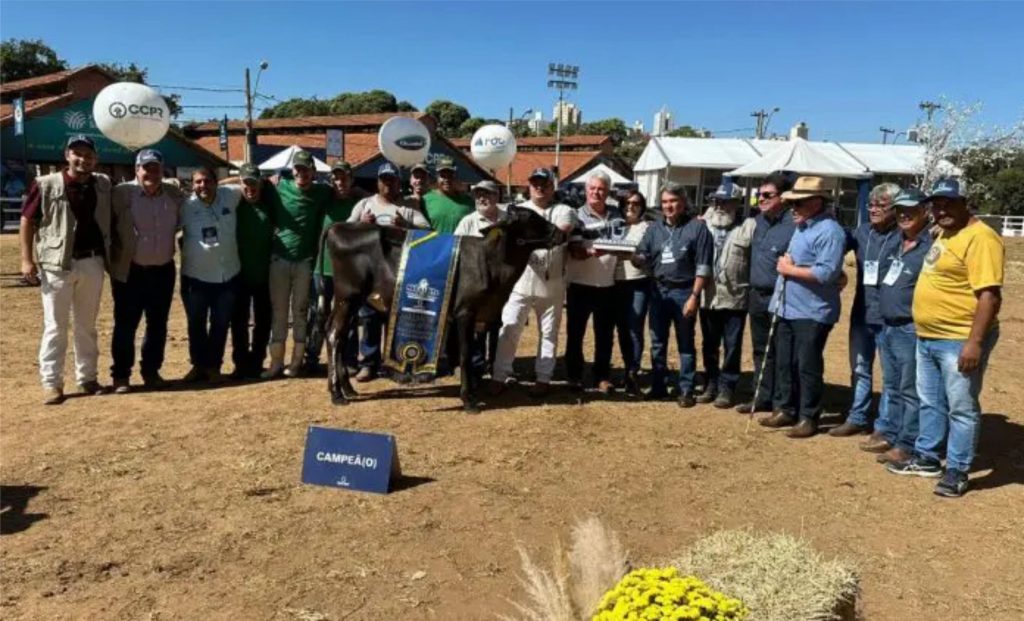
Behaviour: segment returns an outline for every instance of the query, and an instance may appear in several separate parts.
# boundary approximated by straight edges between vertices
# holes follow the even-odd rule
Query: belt
[[[80,260],[94,257],[98,256],[101,257],[105,255],[102,250],[92,249],[94,250],[90,250],[72,254],[72,259],[76,260]]]
[[[904,326],[908,324],[913,323],[913,319],[909,318],[904,318],[902,319],[884,319],[883,321],[885,325],[893,327],[899,327]]]

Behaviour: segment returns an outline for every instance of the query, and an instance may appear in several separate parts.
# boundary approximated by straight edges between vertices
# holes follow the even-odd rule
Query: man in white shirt
[[[511,295],[502,312],[502,325],[496,354],[493,377],[496,391],[510,378],[517,347],[530,310],[536,313],[540,339],[535,367],[536,383],[530,396],[541,397],[548,395],[556,358],[558,337],[566,286],[565,274],[566,246],[559,246],[548,250],[536,250],[532,253],[527,267],[515,286]],[[522,205],[530,208],[567,233],[574,229],[577,219],[575,211],[569,206],[554,202],[555,189],[553,173],[545,168],[537,168],[529,177],[530,200]]]
[[[588,322],[593,314],[594,344],[593,382],[600,392],[608,395],[614,390],[610,378],[616,307],[610,302],[615,281],[616,256],[593,247],[594,238],[609,238],[613,229],[624,231],[624,221],[618,207],[609,207],[606,203],[611,184],[610,178],[603,173],[596,173],[586,183],[586,204],[579,208],[577,214],[582,230],[581,238],[571,241],[569,249],[567,301],[566,305],[567,323],[567,338],[565,361],[570,389],[579,393],[583,389],[582,382],[584,362],[583,343]]]

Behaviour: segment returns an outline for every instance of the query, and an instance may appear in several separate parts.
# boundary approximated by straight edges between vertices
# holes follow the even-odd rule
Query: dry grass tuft
[[[675,564],[682,573],[697,576],[714,588],[741,600],[751,610],[747,621],[845,621],[854,619],[858,584],[857,575],[849,565],[837,560],[826,560],[805,541],[783,534],[758,535],[749,530],[719,531],[697,542]]]
[[[616,533],[607,527],[596,517],[592,516],[577,523],[572,530],[569,558],[571,568],[572,584],[571,592],[576,609],[589,618],[600,602],[602,596],[618,582],[628,571],[627,556]]]
[[[527,593],[527,603],[511,602],[519,612],[519,617],[498,616],[506,621],[577,621],[569,590],[569,577],[568,564],[560,543],[556,542],[553,558],[553,570],[548,572],[535,563],[521,546],[517,547],[521,560],[523,575],[520,580]]]

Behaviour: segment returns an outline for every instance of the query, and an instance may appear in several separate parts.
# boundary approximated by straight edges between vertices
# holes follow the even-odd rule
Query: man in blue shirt
[[[241,267],[238,253],[237,224],[237,207],[241,198],[241,192],[237,187],[219,186],[216,175],[211,169],[203,167],[196,170],[192,176],[194,195],[182,204],[180,219],[182,231],[181,294],[185,306],[189,340],[189,351],[192,368],[183,381],[192,382],[204,380],[214,383],[221,380],[221,369],[229,325],[234,305],[238,278]]]
[[[756,225],[751,244],[750,281],[748,308],[754,369],[754,391],[756,399],[738,406],[737,411],[747,414],[772,411],[772,402],[775,386],[775,345],[768,342],[773,312],[768,308],[778,277],[777,262],[786,252],[796,226],[788,209],[781,196],[792,187],[791,181],[782,173],[772,173],[761,185],[758,192],[758,206],[760,213],[755,217]]]
[[[861,224],[853,233],[851,243],[856,258],[857,268],[856,292],[850,319],[849,348],[853,397],[845,422],[830,431],[829,435],[837,437],[853,436],[871,430],[870,414],[873,385],[873,369],[876,351],[880,350],[884,326],[879,310],[879,295],[883,274],[880,270],[881,264],[891,242],[899,238],[893,202],[900,191],[898,184],[884,183],[873,188],[869,195],[868,213],[869,221]],[[878,409],[878,414],[871,437],[860,446],[868,452],[883,453],[892,446],[886,441],[888,425],[886,396],[883,390]],[[882,357],[883,375],[885,372],[885,358]]]
[[[897,195],[893,207],[896,212],[899,231],[882,255],[879,291],[879,311],[884,327],[880,353],[883,363],[883,396],[888,408],[884,439],[892,447],[877,457],[880,463],[900,463],[911,459],[918,434],[920,405],[916,385],[916,358],[917,336],[913,321],[912,308],[915,287],[933,240],[928,227],[928,213],[924,205],[925,195],[919,190],[912,188]]]
[[[794,222],[797,227],[787,253],[776,262],[779,275],[771,306],[778,312],[777,336],[776,388],[774,398],[775,414],[760,421],[762,426],[774,428],[794,426],[787,434],[790,438],[806,438],[817,434],[817,422],[822,410],[824,350],[828,334],[840,315],[840,279],[847,238],[842,228],[825,210],[825,201],[832,194],[821,177],[806,176],[798,178],[792,190],[782,195],[783,201],[791,203]]]
[[[694,335],[700,298],[707,278],[711,276],[714,246],[710,233],[702,221],[690,217],[686,212],[686,195],[682,186],[670,182],[661,190],[661,206],[664,217],[650,226],[639,243],[632,261],[636,265],[649,271],[653,277],[650,313],[652,372],[652,385],[647,397],[653,401],[667,397],[665,382],[667,374],[667,347],[670,326],[674,325],[680,358],[678,405],[685,408],[695,407],[696,402],[693,392],[696,358]]]

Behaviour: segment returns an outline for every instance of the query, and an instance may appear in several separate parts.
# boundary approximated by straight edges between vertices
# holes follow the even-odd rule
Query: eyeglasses
[[[634,206],[638,207],[643,206],[643,202],[636,200],[631,200],[626,203],[629,206]]]
[[[765,201],[773,199],[779,196],[779,193],[775,192],[764,192],[758,195],[758,201]]]

